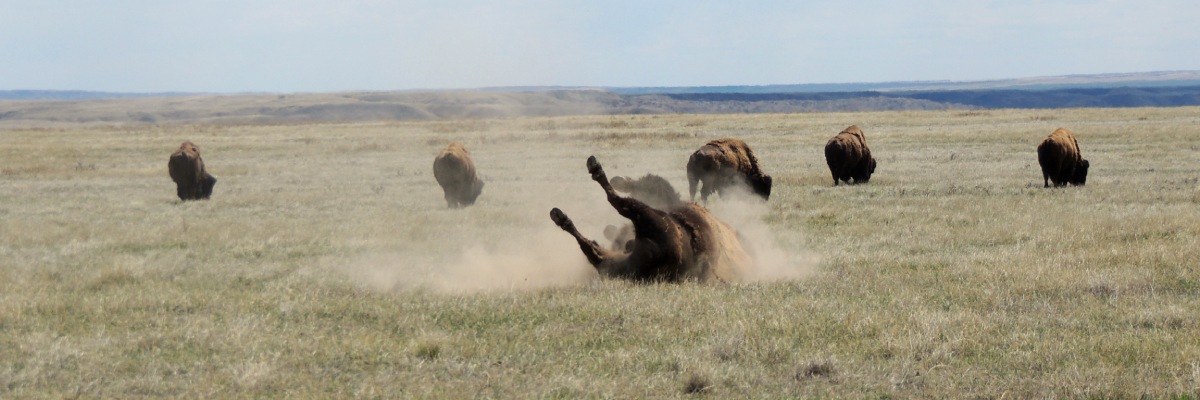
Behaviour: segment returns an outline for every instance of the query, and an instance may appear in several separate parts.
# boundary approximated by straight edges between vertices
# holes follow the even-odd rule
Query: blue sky
[[[1054,75],[1200,69],[1200,4],[1194,0],[1094,1],[1090,0],[936,1],[586,1],[179,0],[0,0],[0,90],[29,89],[140,92],[309,92],[459,88],[541,85],[592,86],[691,86],[991,79]]]

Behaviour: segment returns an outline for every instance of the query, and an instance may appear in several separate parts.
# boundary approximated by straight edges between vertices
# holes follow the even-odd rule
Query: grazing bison
[[[433,168],[435,178],[444,191],[444,196],[449,208],[457,208],[472,205],[480,194],[484,184],[477,176],[475,166],[470,154],[460,142],[453,142],[440,152],[434,161]]]
[[[715,191],[723,197],[725,189],[744,181],[755,194],[766,200],[770,194],[773,178],[763,173],[753,152],[741,139],[724,138],[711,141],[693,153],[688,160],[687,171],[689,186],[690,200],[694,201],[698,182],[702,182],[701,199],[706,203],[709,195]]]
[[[667,180],[657,175],[648,174],[636,180],[620,176],[616,176],[611,179],[611,185],[619,192],[628,193],[632,197],[641,201],[654,208],[666,211],[683,204],[679,194]]]
[[[569,217],[558,208],[553,208],[549,214],[553,222],[575,238],[586,258],[602,276],[623,278],[638,281],[658,281],[677,282],[686,280],[728,282],[739,280],[748,268],[752,268],[752,260],[733,229],[715,218],[705,209],[694,203],[687,203],[668,212],[653,208],[638,200],[620,196],[613,188],[594,155],[587,160],[588,171],[605,192],[609,202],[622,216],[631,220],[635,237],[627,246],[627,252],[618,252],[605,249],[580,234]]]
[[[170,157],[168,164],[169,175],[176,184],[178,197],[183,201],[205,199],[210,198],[213,188],[218,180],[206,171],[204,163],[200,155],[199,147],[189,141],[185,141],[180,146]]]
[[[1083,159],[1075,135],[1069,130],[1059,127],[1040,143],[1037,148],[1038,160],[1043,173],[1044,187],[1049,187],[1049,182],[1053,180],[1054,186],[1064,186],[1069,183],[1075,185],[1085,185],[1087,174],[1090,164],[1087,160]]]
[[[829,140],[825,147],[825,157],[834,181],[834,186],[838,185],[839,181],[849,183],[852,178],[855,183],[867,183],[876,168],[876,161],[873,157],[866,141],[865,135],[856,125],[852,125]]]

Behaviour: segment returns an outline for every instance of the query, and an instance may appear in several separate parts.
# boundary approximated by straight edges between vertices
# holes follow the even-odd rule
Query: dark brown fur
[[[687,166],[690,200],[694,201],[699,182],[704,184],[700,190],[701,200],[705,202],[711,193],[716,192],[723,197],[726,189],[741,182],[747,183],[752,192],[765,200],[769,198],[773,179],[761,171],[757,158],[746,143],[739,139],[725,138],[711,141],[693,153],[689,158]]]
[[[200,155],[200,149],[190,141],[185,141],[180,146],[170,157],[168,163],[169,175],[176,184],[178,197],[184,201],[210,198],[212,191],[218,179],[206,171],[204,163]]]
[[[449,208],[457,208],[472,205],[480,194],[484,184],[477,176],[476,169],[470,154],[460,142],[452,142],[434,159],[433,170],[435,178],[444,191],[444,196]]]
[[[590,157],[587,162],[589,173],[605,192],[609,202],[619,214],[632,221],[635,237],[624,252],[605,249],[596,242],[581,235],[567,215],[557,208],[551,210],[550,215],[555,224],[573,236],[588,260],[602,276],[615,277],[639,281],[660,281],[675,282],[688,280],[729,282],[739,280],[745,269],[751,267],[752,262],[733,229],[717,219],[696,203],[688,203],[669,212],[655,209],[636,199],[620,196],[613,188],[595,157]]]
[[[1081,186],[1085,184],[1090,163],[1082,158],[1076,137],[1072,132],[1064,128],[1058,128],[1040,143],[1037,148],[1039,163],[1043,173],[1044,187],[1049,187],[1051,181],[1057,186],[1064,186],[1068,184]]]
[[[838,185],[839,181],[849,183],[852,178],[855,184],[868,183],[876,167],[876,160],[872,155],[864,134],[857,126],[852,125],[830,139],[825,146],[825,157],[834,181],[834,186]]]

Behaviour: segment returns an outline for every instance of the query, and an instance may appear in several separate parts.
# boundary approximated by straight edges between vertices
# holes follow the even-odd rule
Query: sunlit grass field
[[[269,398],[641,398],[645,397],[1054,398],[1109,397],[1198,398],[1200,376],[1200,108],[613,116],[290,125],[62,125],[0,129],[0,398],[264,397]],[[562,207],[585,234],[601,240],[603,226],[621,222],[583,166],[595,154],[610,175],[662,174],[686,197],[686,157],[707,140],[735,136],[751,145],[776,185],[766,205],[716,198],[709,203],[715,214],[743,220],[761,254],[774,256],[775,278],[734,285],[636,284],[598,279],[571,238],[551,224],[549,208]],[[452,139],[466,143],[487,186],[474,207],[450,211],[431,173],[433,156]],[[834,187],[821,152],[826,140],[853,123],[863,128],[880,165],[869,185]],[[1058,126],[1073,130],[1091,167],[1087,186],[1043,189],[1034,146]],[[166,169],[167,157],[185,139],[198,144],[210,172],[220,178],[211,200],[180,203]]]

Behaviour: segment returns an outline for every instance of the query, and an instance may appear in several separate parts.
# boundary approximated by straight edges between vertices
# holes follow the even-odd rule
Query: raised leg
[[[559,208],[553,208],[550,212],[550,217],[555,224],[575,238],[585,256],[593,266],[599,266],[604,261],[612,257],[607,251],[600,247],[598,243],[583,236],[576,228],[571,220]]]
[[[647,214],[661,211],[655,210],[647,205],[638,200],[620,196],[613,188],[601,166],[593,155],[587,161],[588,170],[592,177],[604,190],[607,196],[609,202],[620,215],[633,221],[635,227],[640,223],[646,219]]]

